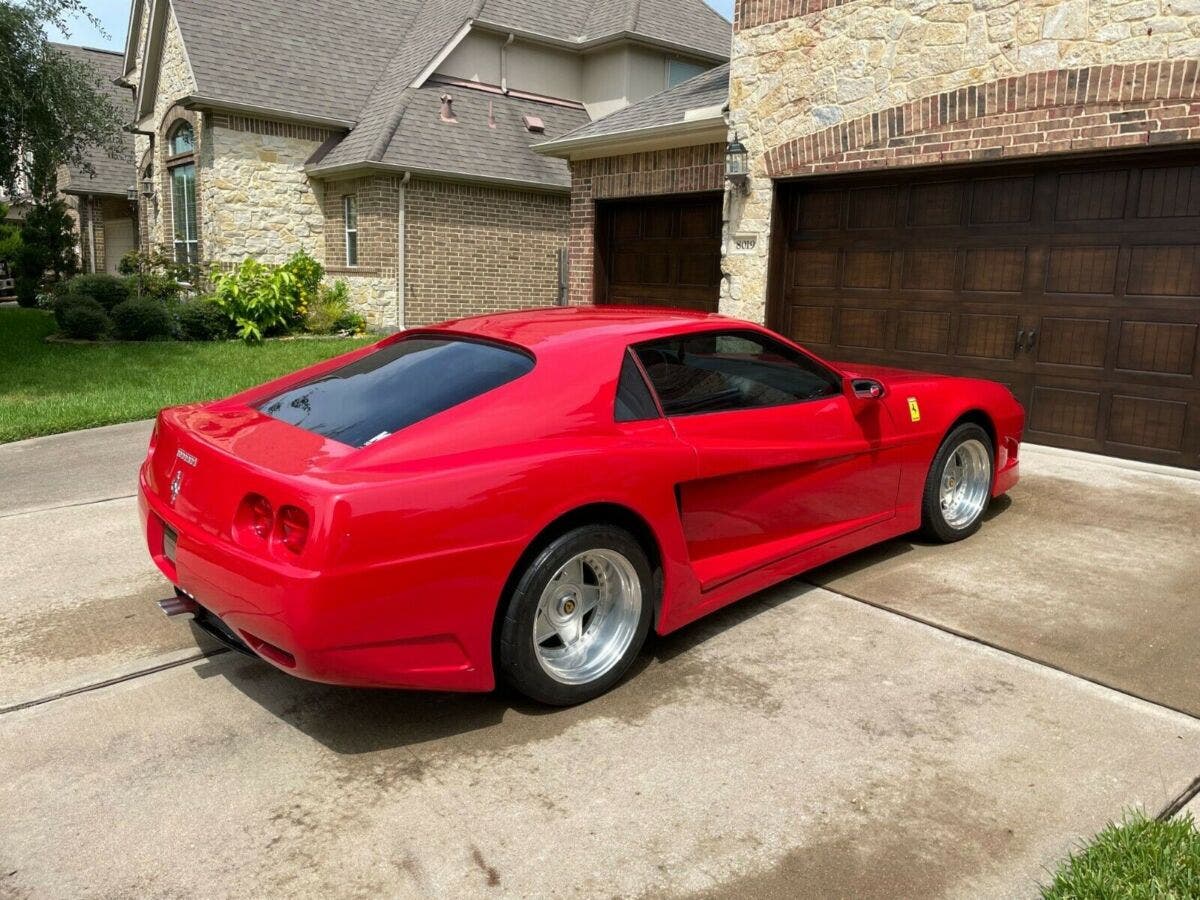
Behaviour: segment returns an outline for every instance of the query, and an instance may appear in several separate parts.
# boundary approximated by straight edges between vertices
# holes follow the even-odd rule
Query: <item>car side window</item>
[[[841,381],[837,376],[806,356],[757,332],[741,331],[689,334],[641,345],[635,348],[666,414],[672,416],[777,406],[837,395],[842,391]]]
[[[616,397],[615,422],[628,422],[641,421],[659,418],[660,414],[646,381],[631,354],[626,352],[620,373]]]

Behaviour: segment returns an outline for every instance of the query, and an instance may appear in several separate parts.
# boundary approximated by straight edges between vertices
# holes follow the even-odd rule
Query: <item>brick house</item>
[[[115,157],[95,147],[86,155],[92,171],[76,166],[62,166],[58,173],[58,192],[65,199],[77,229],[80,271],[116,273],[121,257],[138,247],[136,204],[129,199],[129,192],[136,182],[136,168],[133,161],[133,136],[123,136],[124,155]],[[97,80],[127,121],[132,114],[132,102],[128,91],[114,83],[122,74],[123,54],[65,44],[53,44],[55,48],[91,66],[95,71]]]
[[[1026,406],[1030,441],[1190,467],[1200,467],[1200,14],[1195,2],[1123,0],[984,2],[977,0],[738,0],[729,78],[729,123],[748,150],[749,182],[724,191],[721,278],[697,299],[711,308],[768,323],[831,358],[984,376],[1008,383]],[[683,201],[713,207],[721,187],[711,133],[689,141],[688,122],[704,115],[685,102],[664,109],[665,94],[541,148],[571,160],[573,180],[572,298],[576,303],[661,295],[656,285],[697,269],[686,223],[669,213]],[[654,259],[634,265],[621,253],[639,245]],[[657,104],[660,120],[635,121]]]
[[[342,15],[313,0],[133,0],[122,78],[134,91],[142,241],[206,265],[229,266],[248,256],[277,263],[303,247],[349,284],[354,301],[374,326],[409,326],[485,310],[556,303],[561,298],[571,180],[566,162],[538,155],[529,148],[727,61],[731,25],[700,0],[610,0],[601,4],[555,0],[362,0]]]

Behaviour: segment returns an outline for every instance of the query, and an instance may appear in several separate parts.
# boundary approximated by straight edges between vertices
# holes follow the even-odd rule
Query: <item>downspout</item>
[[[508,94],[509,90],[508,85],[508,48],[515,40],[515,34],[510,32],[501,47],[501,57],[500,61],[501,75],[501,86],[503,94]]]
[[[405,270],[406,240],[406,190],[411,178],[411,171],[405,171],[398,185],[398,239],[396,324],[401,331],[405,328],[405,289],[406,285]]]
[[[88,237],[90,269],[91,274],[97,274],[96,263],[96,248],[94,222],[95,214],[95,203],[93,195],[87,195],[86,201],[87,205],[88,223]]]

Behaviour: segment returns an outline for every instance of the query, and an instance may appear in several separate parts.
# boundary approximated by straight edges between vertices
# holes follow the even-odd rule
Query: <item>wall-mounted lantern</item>
[[[726,179],[744,194],[748,191],[749,179],[749,154],[736,132],[733,141],[727,145],[726,156]]]
[[[131,203],[137,203],[139,199],[139,191],[138,187],[135,183],[127,188],[126,195],[127,200]]]
[[[141,191],[143,196],[152,197],[154,192],[154,184],[152,178],[144,178],[141,182]]]

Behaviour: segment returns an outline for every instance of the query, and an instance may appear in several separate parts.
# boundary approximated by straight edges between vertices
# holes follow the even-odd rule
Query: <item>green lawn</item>
[[[369,339],[337,339],[274,341],[253,348],[239,343],[122,343],[87,345],[48,344],[42,339],[56,329],[52,316],[42,311],[0,307],[0,443],[78,429],[149,418],[162,407],[224,396],[365,344]]]
[[[1179,900],[1200,897],[1200,836],[1190,815],[1161,822],[1133,813],[1124,822],[1108,826],[1085,848],[1072,855],[1060,868],[1050,886],[1042,890],[1045,900]]]

